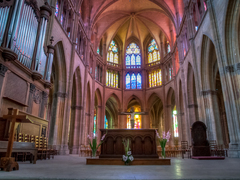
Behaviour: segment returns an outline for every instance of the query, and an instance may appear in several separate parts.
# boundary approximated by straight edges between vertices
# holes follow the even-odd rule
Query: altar
[[[156,138],[156,134],[155,129],[101,129],[101,136],[102,136],[107,133],[104,143],[101,146],[101,153],[99,157],[100,158],[120,158],[125,154],[124,150],[124,146],[122,142],[123,138],[130,139],[130,147],[134,158],[159,158],[158,154],[157,153]]]

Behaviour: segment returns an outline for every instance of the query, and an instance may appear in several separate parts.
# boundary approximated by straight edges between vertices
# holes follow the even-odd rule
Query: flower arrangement
[[[169,131],[168,130],[167,135],[164,131],[161,138],[159,134],[157,131],[158,130],[155,130],[156,132],[157,137],[159,140],[162,150],[162,158],[165,158],[166,157],[165,152],[165,146],[167,142],[169,142],[170,137],[171,135]]]
[[[127,139],[123,139],[123,142],[122,142],[124,146],[125,154],[122,159],[125,164],[126,165],[130,165],[128,164],[134,160],[134,159],[131,153],[131,149],[129,148],[130,140],[129,139],[125,140]]]
[[[104,141],[104,139],[107,134],[107,133],[102,136],[101,141],[97,146],[97,134],[93,133],[91,134],[93,135],[89,135],[87,136],[89,140],[89,144],[92,151],[92,157],[96,157],[96,153],[98,148],[100,147],[98,146],[102,146],[101,145]]]

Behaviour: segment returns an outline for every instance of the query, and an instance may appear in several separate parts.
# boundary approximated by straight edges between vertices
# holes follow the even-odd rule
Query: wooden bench
[[[27,152],[31,153],[34,157],[33,162],[33,164],[36,164],[38,150],[39,149],[35,148],[35,144],[34,143],[26,142],[13,142],[13,147],[12,151],[13,153],[20,152],[26,153]],[[0,141],[0,152],[7,152],[8,141]],[[31,161],[30,159],[30,163],[32,163]]]

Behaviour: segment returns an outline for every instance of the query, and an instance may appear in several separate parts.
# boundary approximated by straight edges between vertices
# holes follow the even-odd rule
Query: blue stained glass
[[[135,74],[132,74],[131,79],[131,89],[136,89],[136,78]]]
[[[61,15],[61,17],[60,22],[62,26],[63,20],[63,15]]]
[[[141,74],[139,72],[137,75],[137,89],[141,89],[142,85],[142,83]]]
[[[131,56],[127,55],[126,60],[126,65],[130,65],[130,57]]]
[[[126,76],[126,89],[130,89],[130,75],[129,72]]]
[[[131,65],[134,66],[129,68],[137,68],[133,65],[141,65],[141,61],[140,48],[134,43],[132,43],[127,47],[126,52],[126,65],[129,66]]]
[[[136,59],[136,65],[141,65],[141,58],[139,54]]]
[[[56,8],[55,15],[57,18],[59,10],[58,0],[56,3]]]
[[[136,64],[135,59],[135,55],[132,54],[131,59],[131,65],[136,65],[135,62]]]
[[[105,119],[104,128],[107,129],[108,129],[108,121],[105,115]]]
[[[100,50],[98,46],[97,51],[97,53],[100,54]]]

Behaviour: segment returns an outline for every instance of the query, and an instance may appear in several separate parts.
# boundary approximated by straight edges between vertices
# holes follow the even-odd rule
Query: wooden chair
[[[25,134],[24,137],[24,141],[22,142],[30,142],[30,139],[28,134]]]
[[[19,132],[17,140],[18,142],[22,142],[23,141],[23,137],[21,132],[20,134]]]
[[[191,150],[188,145],[188,141],[181,141],[181,147],[182,155],[182,159],[184,159],[184,154],[187,154],[189,159],[190,157],[191,159]]]
[[[210,140],[209,143],[211,154],[211,156],[217,156],[218,155],[217,151],[217,147],[216,140]]]

